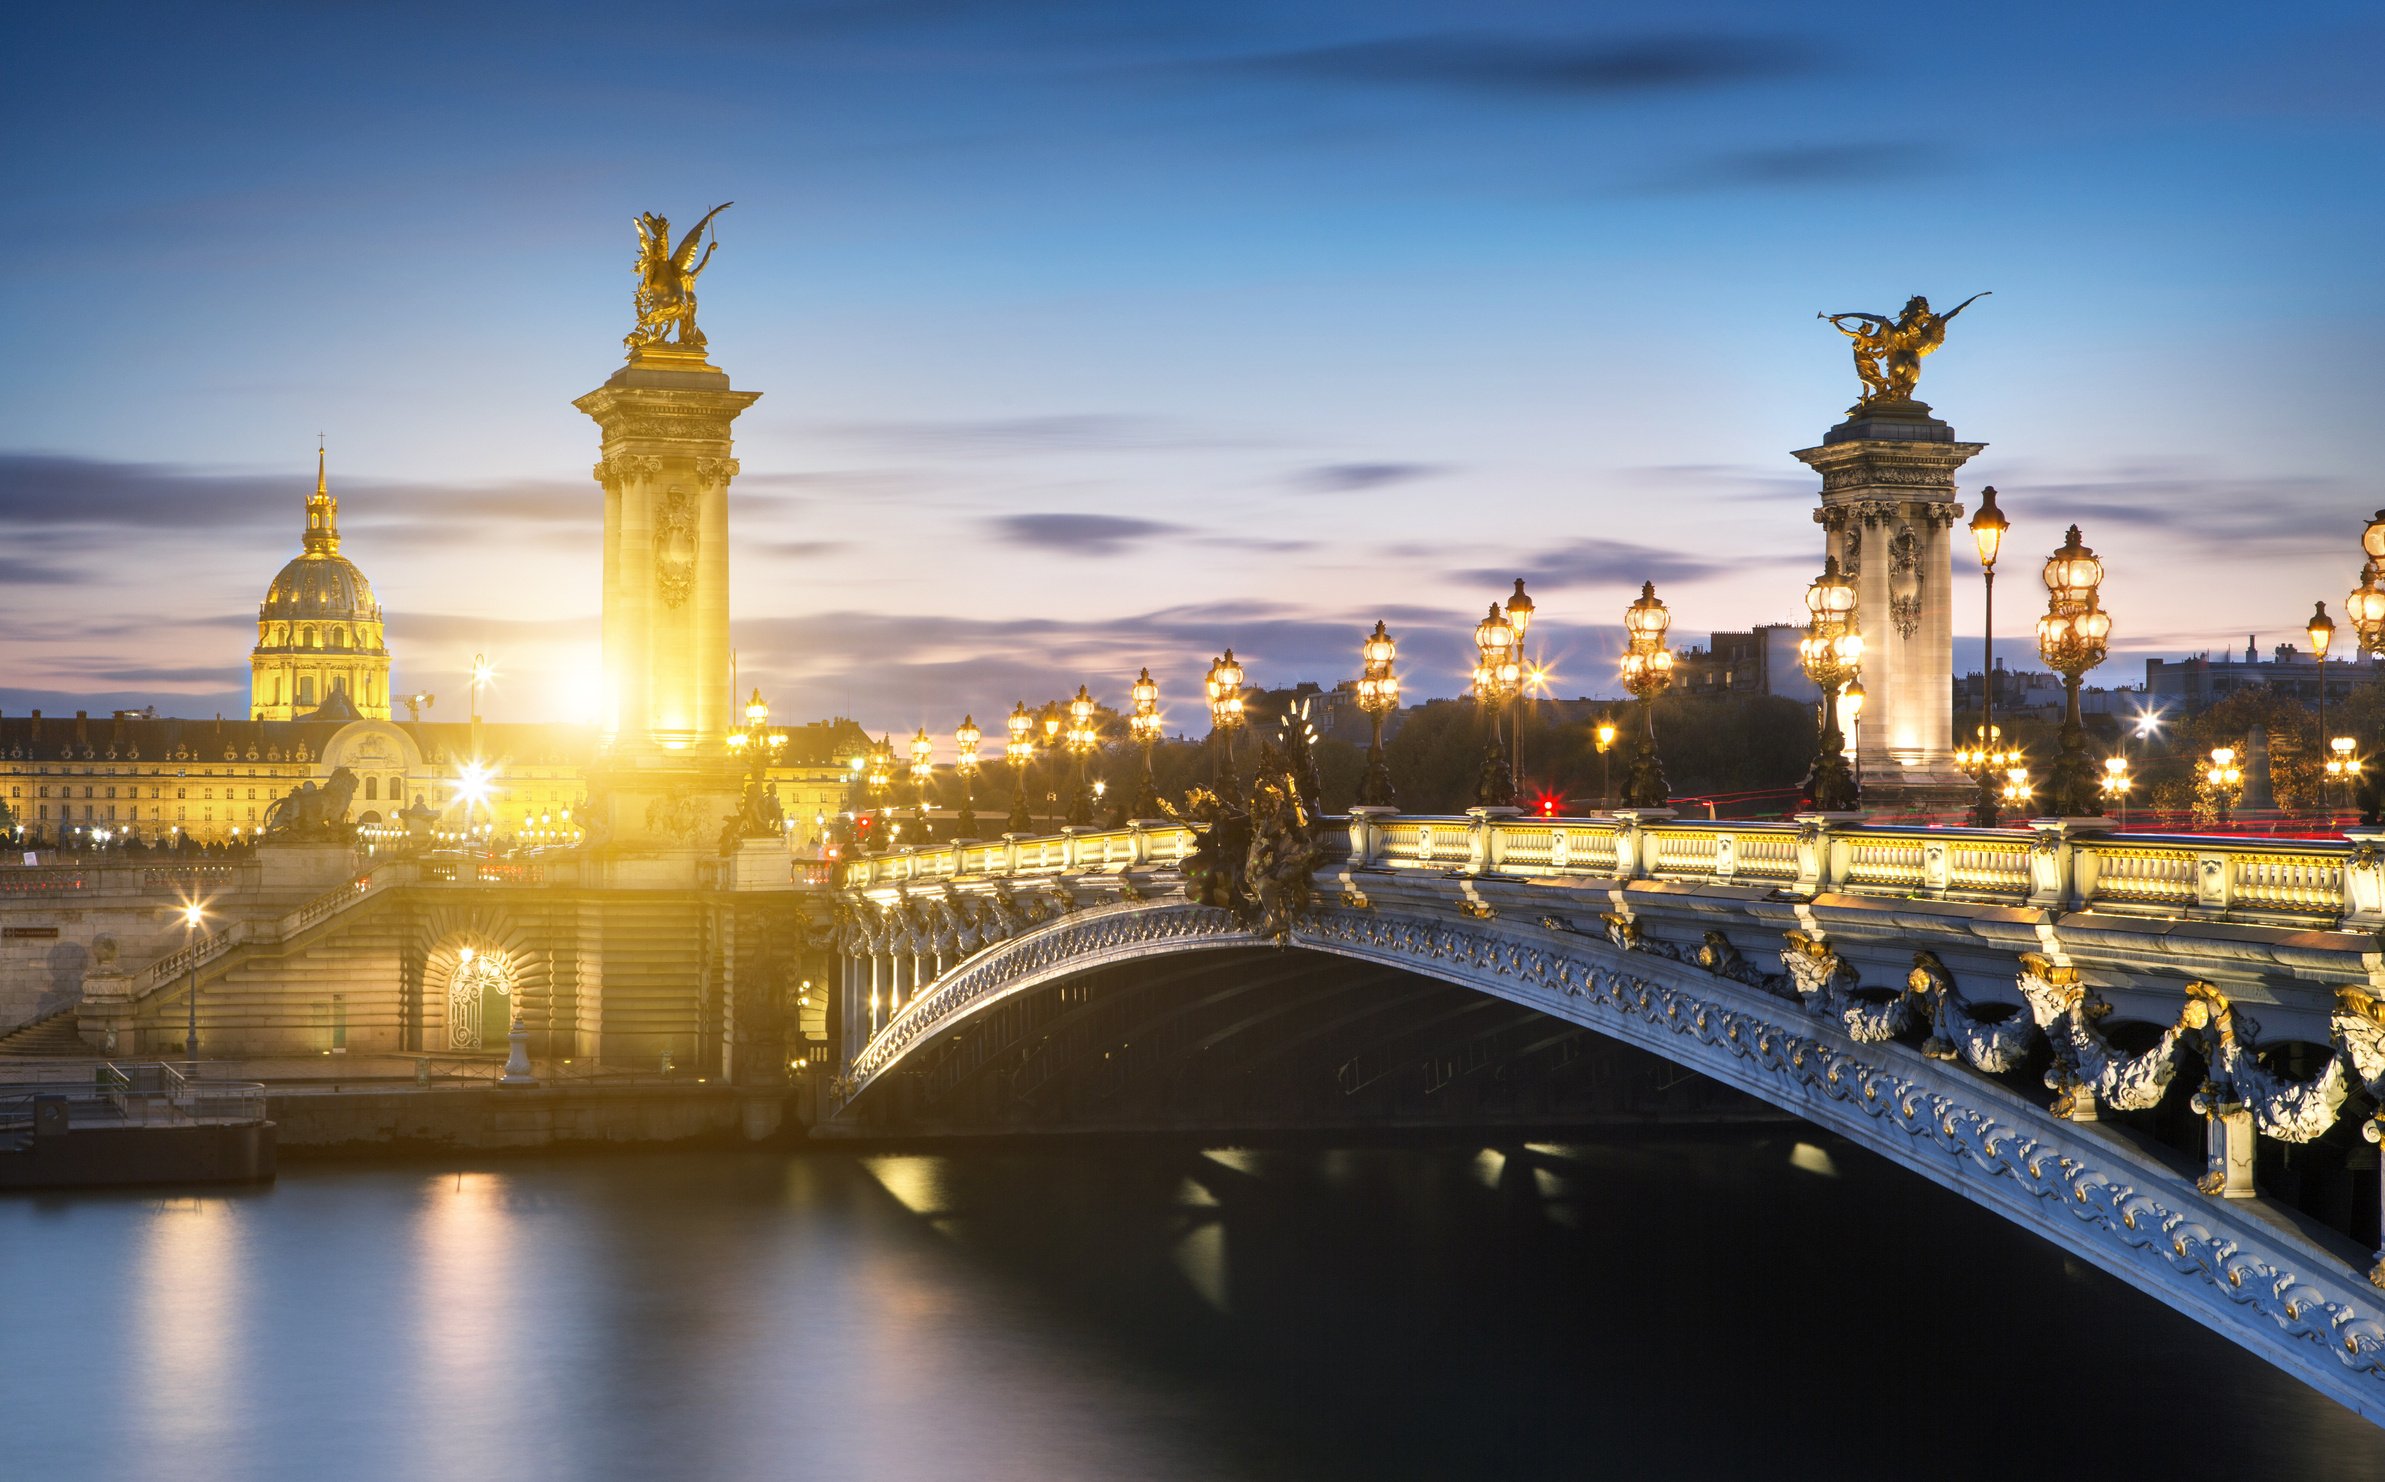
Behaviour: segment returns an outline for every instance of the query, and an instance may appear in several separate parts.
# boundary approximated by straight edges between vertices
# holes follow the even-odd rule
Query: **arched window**
[[[373,776],[367,776],[364,785],[364,796],[367,801],[378,801],[378,778]]]
[[[341,649],[345,649],[349,646],[347,631],[343,628],[334,628],[331,634],[332,646]]]

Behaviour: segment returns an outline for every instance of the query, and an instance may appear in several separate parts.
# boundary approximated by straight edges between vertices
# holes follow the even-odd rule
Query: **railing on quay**
[[[1781,821],[1686,820],[1652,814],[1527,819],[1488,809],[1457,816],[1413,816],[1363,808],[1339,821],[1328,842],[1338,863],[1387,870],[1611,882],[1648,880],[1743,888],[1807,898],[1824,894],[1969,901],[2014,906],[2374,931],[2385,927],[2385,833],[2354,832],[2336,839],[2274,839],[2114,831],[2093,820],[2039,820],[2007,829],[1873,824],[1848,816],[1812,815]],[[1071,829],[1054,836],[1017,836],[847,858],[836,869],[835,885],[848,891],[970,878],[1030,877],[1179,865],[1198,842],[1182,825],[1137,823],[1121,829]]]
[[[365,899],[398,885],[414,883],[415,873],[413,865],[394,861],[351,879],[269,922],[239,921],[166,955],[143,971],[133,984],[136,997],[163,987],[245,943],[281,943]]]

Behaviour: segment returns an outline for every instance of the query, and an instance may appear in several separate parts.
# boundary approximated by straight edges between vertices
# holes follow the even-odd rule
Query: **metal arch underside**
[[[1862,1044],[1793,1004],[1682,962],[1506,918],[1490,921],[1331,908],[1300,924],[1292,946],[1404,969],[1522,1005],[1640,1048],[1815,1122],[2003,1215],[2261,1356],[2374,1423],[2385,1424],[2385,1294],[2331,1253],[2240,1203],[2202,1195],[2190,1180],[2099,1127],[2067,1122],[1978,1074],[1933,1061],[1905,1043]],[[857,1057],[854,1099],[919,1047],[1014,995],[1098,965],[1261,944],[1225,913],[1175,903],[1127,906],[1077,913],[976,954],[914,1001],[922,1021],[892,1026]]]

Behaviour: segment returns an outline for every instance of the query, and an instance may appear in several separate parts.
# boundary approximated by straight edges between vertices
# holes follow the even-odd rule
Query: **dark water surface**
[[[1624,1131],[1583,1142],[1217,1149],[1155,1142],[889,1155],[673,1152],[432,1167],[299,1167],[268,1191],[226,1197],[87,1195],[0,1199],[0,1476],[12,1479],[656,1478],[1071,1479],[2038,1476],[2385,1479],[2385,1435],[2193,1324],[1946,1193],[1819,1133]]]

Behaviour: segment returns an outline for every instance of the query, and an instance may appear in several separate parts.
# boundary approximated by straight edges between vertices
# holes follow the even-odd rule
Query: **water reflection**
[[[0,1201],[0,1268],[14,1307],[0,1326],[0,1361],[14,1386],[7,1476],[238,1478],[716,1477],[969,1478],[1801,1477],[1904,1469],[1938,1478],[2005,1477],[2030,1464],[1995,1418],[2025,1416],[2027,1457],[2126,1457],[2147,1473],[2373,1479],[2385,1474],[2385,1436],[2221,1341],[1948,1194],[1820,1134],[1780,1128],[1752,1134],[1632,1132],[1586,1141],[1228,1149],[1154,1143],[872,1155],[680,1153],[517,1161],[468,1170],[302,1169],[250,1199]],[[2226,1393],[2227,1425],[2181,1424],[2181,1406]]]

